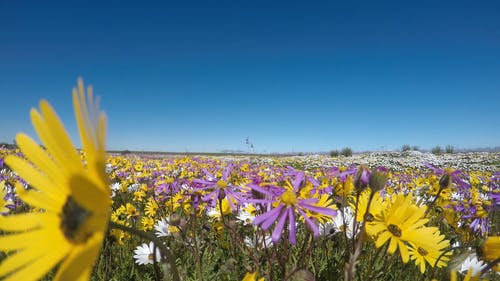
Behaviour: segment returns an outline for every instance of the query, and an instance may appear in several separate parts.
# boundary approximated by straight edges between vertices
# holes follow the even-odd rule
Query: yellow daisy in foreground
[[[445,236],[441,234],[437,227],[423,227],[423,228],[412,230],[417,236],[424,237],[416,242],[410,242],[411,247],[409,249],[410,259],[415,261],[415,264],[419,267],[422,274],[426,271],[426,262],[432,267],[436,266],[439,267],[443,267],[447,265],[451,252],[444,252],[444,250],[450,246],[449,240],[445,240]]]
[[[493,270],[498,271],[500,271],[500,236],[489,236],[485,241],[483,245],[482,250],[484,257],[484,259],[490,262],[494,262],[497,261],[496,265],[493,266]]]
[[[496,259],[500,258],[500,236],[489,236],[485,241],[483,245],[483,250],[485,258],[488,261],[492,261]]]
[[[390,242],[387,251],[391,255],[399,248],[403,263],[408,262],[409,258],[408,248],[405,242],[415,242],[424,239],[418,231],[412,231],[423,226],[428,220],[424,218],[426,208],[418,206],[412,203],[412,199],[411,195],[397,194],[392,204],[387,208],[382,210],[381,215],[376,216],[374,221],[370,222],[371,232],[374,234],[378,234],[375,245],[378,249],[388,241]]]
[[[54,280],[88,280],[94,263],[98,255],[108,223],[111,203],[109,186],[105,170],[105,137],[106,119],[104,114],[98,110],[98,102],[94,101],[90,86],[86,98],[82,80],[78,79],[78,88],[73,90],[73,104],[85,157],[85,164],[81,160],[80,155],[73,145],[56,113],[47,101],[40,101],[40,112],[32,108],[31,113],[32,123],[45,149],[41,147],[26,135],[21,133],[16,136],[16,141],[27,160],[13,155],[7,156],[6,163],[33,188],[25,190],[23,186],[17,186],[20,198],[36,210],[29,213],[0,217],[0,229],[6,232],[0,238],[0,251],[6,252],[8,256],[0,265],[0,276],[8,280],[38,280],[59,263],[59,266]]]

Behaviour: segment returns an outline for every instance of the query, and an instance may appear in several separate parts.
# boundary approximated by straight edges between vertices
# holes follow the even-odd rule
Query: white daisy
[[[4,188],[6,182],[2,181],[0,183],[0,215],[5,215],[11,210],[6,206],[14,204],[12,203],[14,202],[10,199],[5,200],[8,194]]]
[[[350,209],[348,208],[344,208],[344,212],[340,212],[340,211],[337,212],[337,216],[334,217],[332,223],[337,231],[341,232],[345,231],[347,234],[348,238],[352,238],[353,236],[353,225],[354,215]],[[344,227],[344,220],[346,224]]]
[[[461,264],[457,269],[462,273],[466,272],[470,269],[472,269],[472,276],[476,276],[476,274],[480,273],[482,269],[483,269],[488,265],[484,263],[485,262],[479,260],[477,256],[473,253],[468,256]]]
[[[244,225],[250,225],[255,218],[255,215],[250,214],[249,212],[245,211],[245,209],[240,209],[240,210],[237,216],[237,219],[243,222]]]
[[[334,223],[328,222],[323,224],[322,225],[321,223],[319,227],[321,235],[328,238],[332,237],[337,231],[338,233],[338,229]]]
[[[155,224],[154,228],[156,231],[156,236],[159,237],[164,237],[171,236],[170,225],[165,217],[164,219],[160,220]]]
[[[112,196],[110,197],[114,198],[116,194],[116,192],[120,191],[121,189],[121,184],[119,182],[115,182],[110,185],[110,189],[112,190]]]
[[[153,254],[154,248],[154,243],[150,241],[149,245],[145,243],[137,247],[134,251],[135,255],[133,256],[135,260],[136,263],[140,265],[153,264],[153,260],[154,258]],[[157,247],[156,252],[156,261],[160,261],[161,259],[161,255],[159,250]]]

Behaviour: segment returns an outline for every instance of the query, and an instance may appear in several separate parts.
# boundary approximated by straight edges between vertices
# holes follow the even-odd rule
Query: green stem
[[[485,273],[489,270],[495,266],[499,263],[500,263],[500,257],[496,259],[489,263],[485,268],[481,270],[481,275]]]
[[[198,278],[198,280],[203,280],[202,260],[200,253],[200,246],[198,241],[197,232],[198,231],[194,231],[193,236],[195,244],[194,250],[196,259],[196,266]],[[193,222],[194,224],[193,229],[197,230],[197,219],[196,214],[195,212],[192,216],[193,218]]]
[[[180,281],[179,273],[175,262],[175,258],[166,246],[155,236],[149,233],[138,230],[134,228],[129,227],[110,221],[108,226],[111,228],[117,229],[128,232],[135,235],[153,242],[159,248],[162,258],[162,260],[166,258],[170,265],[173,276],[173,281]]]
[[[435,197],[431,203],[427,206],[427,209],[425,213],[424,217],[427,216],[427,215],[430,211],[433,206],[434,206],[438,199],[439,199],[440,195],[445,188],[444,188],[440,186],[440,188],[437,193]]]

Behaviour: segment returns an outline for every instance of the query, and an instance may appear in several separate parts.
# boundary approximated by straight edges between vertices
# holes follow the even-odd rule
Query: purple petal
[[[306,222],[310,227],[313,232],[315,237],[319,236],[320,235],[319,230],[317,226],[305,213],[305,212],[299,209],[298,210],[299,212],[305,220]]]
[[[296,243],[296,229],[294,213],[294,209],[292,208],[288,208],[288,216],[290,225],[289,238],[291,244],[295,245]]]
[[[281,204],[279,207],[272,209],[272,210],[258,216],[253,220],[253,224],[256,225],[258,225],[267,220],[270,218],[272,218],[276,219],[283,206]]]
[[[320,185],[319,181],[314,178],[314,177],[309,176],[308,179],[313,185],[314,186],[318,186]]]
[[[275,200],[267,199],[245,199],[247,200],[242,200],[246,203],[254,203],[269,204],[273,202]]]
[[[263,188],[258,185],[254,184],[249,184],[246,186],[257,191],[266,195],[272,196],[275,195],[268,190],[263,189]]]
[[[298,173],[297,173],[295,178],[292,184],[293,188],[293,191],[296,192],[299,190],[300,185],[304,179],[304,173],[300,172]]]
[[[311,211],[313,211],[317,213],[324,214],[333,217],[335,217],[337,214],[336,210],[330,209],[330,208],[315,206],[304,203],[299,203],[299,205]]]
[[[287,216],[288,212],[288,208],[281,216],[272,234],[272,241],[276,244],[279,240],[281,236]]]
[[[222,178],[223,180],[227,180],[228,177],[231,171],[233,166],[231,162],[227,167],[223,173]]]
[[[300,202],[303,203],[310,204],[314,204],[318,202],[318,199],[316,198],[307,198],[305,199],[300,199]]]

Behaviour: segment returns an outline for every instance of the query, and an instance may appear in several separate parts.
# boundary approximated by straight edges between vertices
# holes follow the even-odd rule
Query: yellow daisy
[[[484,256],[487,261],[491,261],[500,258],[500,236],[489,236],[485,241],[483,245],[483,250]]]
[[[411,230],[416,229],[424,225],[429,220],[424,218],[426,208],[417,206],[411,202],[411,195],[406,195],[398,194],[392,204],[387,208],[382,210],[381,215],[376,217],[374,221],[370,223],[371,225],[371,232],[374,234],[378,234],[375,245],[378,248],[385,244],[389,240],[388,254],[392,254],[399,248],[402,259],[404,263],[408,262],[409,258],[408,246],[404,242],[411,241],[409,242],[416,241],[423,238],[421,237]]]
[[[258,272],[257,271],[255,272],[251,272],[253,273],[247,272],[245,275],[242,280],[243,281],[263,281],[265,280],[264,277],[257,279]]]
[[[356,212],[356,206],[357,208],[356,221],[361,222],[366,221],[365,225],[367,234],[372,237],[378,234],[372,229],[373,225],[372,223],[376,217],[380,217],[381,214],[384,207],[387,204],[383,199],[378,191],[373,194],[373,197],[370,203],[369,210],[367,211],[369,199],[372,192],[371,188],[368,188],[361,192],[358,201],[359,203],[356,202],[356,196],[351,196],[353,202],[349,204],[351,208],[353,213]]]
[[[73,89],[73,104],[86,160],[83,164],[78,153],[71,142],[61,122],[50,104],[43,99],[40,103],[40,112],[32,108],[31,113],[32,123],[45,149],[41,147],[26,135],[21,133],[16,136],[16,141],[27,160],[13,155],[7,157],[5,162],[34,188],[25,191],[23,186],[18,185],[19,197],[34,208],[43,211],[0,217],[0,229],[6,232],[0,239],[0,251],[8,252],[8,256],[0,265],[0,276],[8,280],[37,280],[58,264],[59,266],[54,280],[88,280],[101,246],[109,218],[111,193],[105,171],[105,137],[106,119],[104,113],[100,112],[92,94],[92,88],[88,88],[88,97],[85,96],[83,81],[78,79],[78,88]]]
[[[153,197],[149,198],[147,203],[145,207],[145,214],[148,216],[152,218],[156,216],[157,210],[158,212],[159,207],[157,203]]]
[[[409,232],[415,232],[414,235],[423,238],[414,242],[410,242],[411,247],[409,249],[410,259],[415,261],[415,265],[419,266],[422,275],[426,269],[426,261],[433,268],[435,264],[439,268],[447,265],[451,251],[443,254],[444,250],[450,246],[449,240],[444,240],[445,236],[440,234],[439,230],[435,227],[424,227],[414,230],[409,230]]]
[[[482,251],[483,253],[484,259],[490,262],[499,261],[493,268],[496,271],[500,271],[500,236],[489,236],[485,241],[482,247]]]

